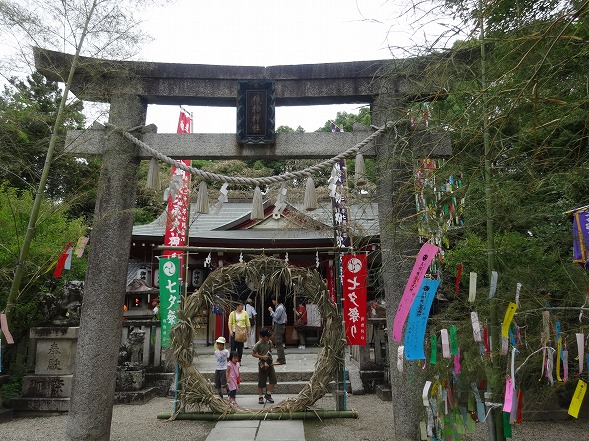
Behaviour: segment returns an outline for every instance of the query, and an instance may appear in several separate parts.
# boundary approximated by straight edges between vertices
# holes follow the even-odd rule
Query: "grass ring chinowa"
[[[336,305],[329,300],[328,290],[324,280],[316,270],[291,266],[283,260],[265,256],[256,256],[250,260],[219,268],[209,274],[201,287],[187,298],[183,306],[177,311],[178,321],[170,331],[171,342],[173,351],[182,373],[183,405],[198,411],[206,409],[219,414],[260,412],[260,409],[252,410],[232,406],[217,395],[210,383],[193,365],[194,350],[193,341],[198,323],[199,311],[208,306],[215,306],[222,309],[231,306],[231,300],[224,295],[234,292],[239,283],[244,280],[261,302],[269,294],[277,293],[281,286],[294,287],[303,292],[310,301],[318,305],[323,323],[323,333],[320,341],[321,349],[311,378],[298,395],[287,399],[263,410],[264,413],[288,413],[305,411],[325,395],[338,365],[346,343]],[[288,289],[285,298],[292,296],[292,289]]]

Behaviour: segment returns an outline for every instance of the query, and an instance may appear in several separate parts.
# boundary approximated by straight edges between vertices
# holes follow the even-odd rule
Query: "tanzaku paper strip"
[[[429,243],[425,243],[420,250],[405,288],[394,319],[393,328],[393,340],[399,342],[402,338],[402,330],[410,310],[412,304],[416,297],[422,282],[431,262],[439,250],[437,246]]]
[[[579,379],[572,399],[567,413],[577,419],[587,388],[587,383]]]
[[[509,337],[509,328],[513,319],[514,316],[517,309],[517,305],[515,303],[511,302],[510,302],[505,314],[503,322],[502,330],[502,334],[505,338]]]

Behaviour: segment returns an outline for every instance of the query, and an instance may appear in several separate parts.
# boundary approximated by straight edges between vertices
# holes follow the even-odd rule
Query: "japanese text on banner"
[[[179,258],[175,257],[162,257],[159,261],[160,287],[160,309],[161,321],[162,347],[170,347],[171,345],[169,332],[171,328],[178,320],[176,314],[182,294],[180,280],[180,274],[181,270]]]
[[[191,175],[184,171],[173,166],[170,187],[176,190],[168,195],[167,204],[167,219],[164,240],[164,246],[182,246],[186,245],[190,185]],[[191,133],[191,121],[189,115],[182,111],[179,118],[177,133]],[[180,256],[180,264],[182,267],[182,254],[174,250],[164,250],[163,256]],[[180,160],[180,162],[187,166],[191,166],[191,160]]]
[[[367,295],[366,285],[367,273],[367,255],[354,255],[346,254],[342,256],[343,308],[346,336],[348,345],[366,345],[367,325],[366,311]]]

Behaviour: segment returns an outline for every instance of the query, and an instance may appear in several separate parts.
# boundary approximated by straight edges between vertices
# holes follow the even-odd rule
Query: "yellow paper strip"
[[[510,302],[505,314],[503,322],[502,331],[502,335],[507,338],[508,338],[508,331],[514,316],[517,309],[517,304]]]
[[[587,383],[579,379],[572,399],[567,413],[575,418],[578,418],[578,416],[587,387]]]

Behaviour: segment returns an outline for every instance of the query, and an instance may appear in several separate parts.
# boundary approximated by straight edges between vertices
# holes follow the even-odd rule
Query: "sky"
[[[264,66],[389,59],[394,58],[389,47],[409,45],[411,32],[394,17],[399,11],[400,1],[374,0],[219,0],[215,1],[179,0],[170,5],[150,10],[144,24],[154,40],[145,46],[139,56],[142,61],[229,65]],[[302,107],[276,107],[276,127],[286,125],[296,129],[299,125],[309,132],[322,127],[327,120],[335,118],[338,111],[358,113],[358,104]],[[235,133],[236,108],[218,108],[186,107],[193,115],[193,131],[203,133]],[[149,105],[147,123],[157,124],[159,133],[175,132],[179,114],[179,107]]]
[[[438,0],[349,0],[161,0],[166,6],[153,6],[137,14],[143,19],[145,32],[152,40],[143,44],[140,52],[135,59],[141,61],[195,64],[263,66],[328,63],[402,58],[427,42],[437,41],[440,34],[448,29],[438,15],[431,15],[432,3]],[[276,127],[283,125],[296,129],[300,126],[307,132],[315,131],[340,112],[359,113],[359,104],[300,107],[275,107]],[[236,111],[235,107],[187,107],[193,117],[193,131],[203,133],[236,133]],[[180,109],[176,106],[149,105],[146,123],[158,125],[158,133],[172,133],[176,131]],[[84,103],[88,126],[95,121],[106,122],[106,105]],[[0,67],[11,69],[9,62],[3,65],[0,57]],[[0,55],[6,42],[0,42]],[[18,40],[14,45],[23,48]],[[25,4],[27,0],[17,0]]]

